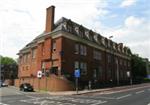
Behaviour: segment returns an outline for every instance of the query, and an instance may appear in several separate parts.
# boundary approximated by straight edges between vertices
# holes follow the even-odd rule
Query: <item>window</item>
[[[42,43],[42,50],[41,53],[42,51],[42,56],[45,54],[44,43]]]
[[[111,55],[108,55],[107,58],[109,64],[111,61]]]
[[[76,34],[79,34],[79,27],[77,26],[76,25],[75,30]]]
[[[83,62],[81,62],[80,65],[81,73],[82,75],[86,75],[87,73],[87,64]]]
[[[85,31],[85,35],[89,40],[89,31]]]
[[[86,56],[87,54],[86,46],[85,46],[81,44],[75,44],[75,54],[79,54],[79,52],[81,56],[82,55]]]
[[[96,70],[95,68],[93,74],[93,78],[97,79],[102,78],[103,74],[102,76],[102,69],[100,65],[98,68],[97,66]]]
[[[101,79],[103,75],[102,67],[100,65],[98,68],[98,73],[99,73],[98,75]]]
[[[87,55],[86,46],[83,46],[83,55],[87,56],[85,55]]]
[[[24,55],[25,59],[25,63],[27,63],[27,54]]]
[[[42,62],[42,69],[45,69],[45,62]]]
[[[72,32],[72,26],[68,24],[68,31],[71,32]]]
[[[105,38],[102,37],[101,40],[103,45],[105,46]]]
[[[36,49],[33,49],[32,52],[32,58],[35,58],[36,54]]]
[[[123,63],[123,60],[120,59],[120,65],[124,64]]]
[[[102,57],[100,56],[102,56],[100,51],[98,51],[94,50],[93,53],[93,58],[97,60],[101,60]]]
[[[77,61],[75,61],[74,66],[75,69],[78,69],[79,67],[79,62]]]
[[[130,62],[128,60],[128,67],[130,67]]]
[[[30,67],[26,66],[26,70],[29,70],[29,68]]]
[[[80,54],[83,55],[84,53],[83,49],[83,45],[80,45]]]
[[[81,71],[81,75],[86,75],[87,73],[87,64],[85,62],[81,62],[75,61],[74,64],[74,69],[80,69]]]
[[[53,51],[56,51],[56,41],[53,41],[52,46]]]
[[[82,45],[80,45],[80,53],[81,55],[85,55],[85,57],[87,53],[86,50],[86,46]]]
[[[119,59],[115,58],[115,63],[118,64],[118,60]]]
[[[79,44],[75,44],[75,54],[79,54]]]
[[[27,57],[28,63],[30,60],[30,53],[28,53]]]
[[[112,70],[109,68],[107,71],[107,79],[113,79],[111,78],[112,74]]]

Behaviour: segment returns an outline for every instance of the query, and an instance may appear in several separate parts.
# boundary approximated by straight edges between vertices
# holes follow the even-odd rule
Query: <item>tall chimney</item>
[[[48,33],[46,32],[51,32],[54,28],[54,16],[55,10],[55,6],[51,5],[53,6],[48,7],[46,11],[46,23],[45,32]]]

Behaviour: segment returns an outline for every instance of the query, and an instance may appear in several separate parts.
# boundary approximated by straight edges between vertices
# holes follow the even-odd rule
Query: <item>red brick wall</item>
[[[52,91],[65,91],[74,90],[74,88],[73,84],[71,84],[68,80],[60,78],[54,75],[49,76],[51,77],[44,78],[44,77],[40,79],[36,78],[24,78],[24,80],[16,79],[15,82],[15,86],[18,87],[21,85],[19,84],[26,83],[30,83],[34,88],[36,90]]]

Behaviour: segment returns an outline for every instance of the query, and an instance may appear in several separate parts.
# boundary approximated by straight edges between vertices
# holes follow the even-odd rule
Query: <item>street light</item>
[[[117,70],[116,74],[117,78],[117,85],[119,85],[119,69],[118,60],[116,61],[117,65]],[[111,40],[113,37],[114,36],[109,36],[109,40]],[[113,56],[112,60],[113,59],[114,61],[114,55]],[[112,52],[113,55],[115,53]],[[112,49],[110,50],[114,51]]]

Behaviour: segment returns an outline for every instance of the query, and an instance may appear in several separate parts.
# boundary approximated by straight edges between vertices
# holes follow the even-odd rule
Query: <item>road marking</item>
[[[81,104],[97,105],[98,105],[108,102],[106,101],[101,100],[89,99],[83,99],[79,98],[65,97],[61,97],[61,98],[56,96],[52,97],[54,96],[50,97],[38,97],[40,98],[36,97],[28,96],[29,97],[32,99],[21,100],[19,101],[27,103],[36,104],[45,105],[43,104],[47,105],[51,103],[51,104],[54,103],[57,105],[75,105],[80,103]]]
[[[17,94],[22,95],[24,93],[19,92],[16,92]]]
[[[120,99],[125,98],[131,96],[131,94],[128,94],[126,95],[115,98],[119,100]]]
[[[147,86],[139,87],[130,88],[117,91],[118,90],[111,91],[107,91],[101,94],[108,94],[119,93],[129,91],[140,89],[150,87],[150,85]]]
[[[136,94],[139,94],[144,92],[144,90],[136,92]]]
[[[115,99],[117,98],[109,97],[105,97],[102,96],[98,97],[98,98],[109,99]],[[94,96],[94,98],[95,98],[95,97]],[[96,99],[97,99],[97,98],[96,98]]]
[[[106,103],[108,101],[102,101],[98,102],[90,105],[97,105]]]
[[[7,105],[9,104],[5,104],[0,102],[0,105]]]
[[[31,96],[27,96],[26,94],[26,97],[32,98],[36,98],[38,97]]]

